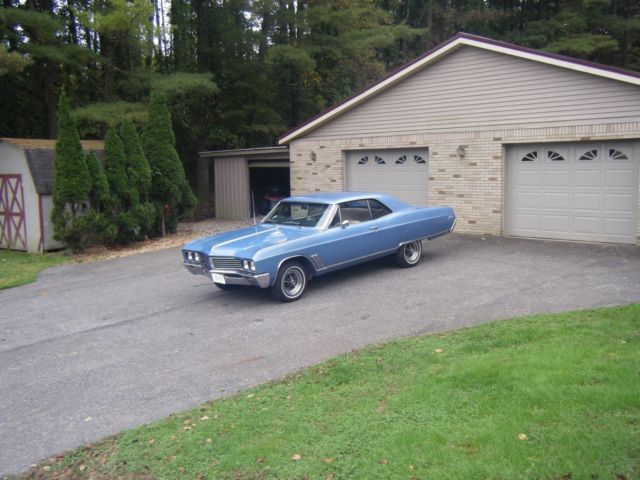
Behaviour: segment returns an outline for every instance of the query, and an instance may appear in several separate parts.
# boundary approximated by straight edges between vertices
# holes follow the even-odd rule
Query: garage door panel
[[[615,214],[619,212],[629,213],[632,214],[635,206],[633,205],[634,199],[634,195],[630,193],[626,194],[605,194],[603,203],[605,211],[610,214]]]
[[[542,230],[546,232],[557,233],[562,233],[567,232],[570,228],[570,220],[568,216],[564,215],[559,215],[545,214],[541,220],[541,226]]]
[[[628,218],[605,218],[603,221],[605,234],[612,235],[624,236],[628,232],[629,228],[633,226]]]
[[[637,182],[637,178],[634,178],[635,172],[634,170],[629,168],[630,169],[625,169],[607,170],[604,175],[604,183],[606,186],[619,187],[634,187]]]
[[[541,183],[541,176],[539,171],[519,171],[515,177],[514,183],[519,186],[539,186]]]
[[[601,195],[598,193],[576,193],[572,196],[573,198],[573,209],[578,211],[583,210],[599,210],[601,206]]]
[[[530,208],[539,208],[541,203],[541,194],[536,192],[522,192],[517,195],[516,202],[518,207],[523,209]]]
[[[418,205],[426,205],[428,201],[428,152],[424,149],[392,149],[384,150],[351,151],[346,153],[346,189],[353,191],[372,191],[391,194],[407,202]]]
[[[640,143],[632,142],[609,144],[605,142],[585,142],[570,144],[555,144],[514,147],[507,150],[506,200],[506,234],[517,236],[625,243],[636,244],[638,207],[638,167],[640,151]],[[523,161],[523,155],[537,159],[534,161]]]
[[[601,174],[600,170],[576,170],[574,173],[574,179],[573,186],[581,186],[596,187],[600,186],[601,182]]]
[[[568,194],[564,192],[548,192],[543,194],[543,207],[546,209],[565,209],[569,208],[570,199]]]
[[[547,186],[566,186],[570,184],[570,174],[569,170],[545,170],[543,176],[543,184]]]

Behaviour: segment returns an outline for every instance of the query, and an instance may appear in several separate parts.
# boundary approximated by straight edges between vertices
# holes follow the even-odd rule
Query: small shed
[[[290,196],[290,187],[289,150],[285,145],[276,147],[265,147],[230,150],[204,151],[199,153],[200,157],[212,159],[214,168],[215,202],[215,212],[217,218],[233,219],[245,219],[250,217],[252,213],[252,203],[258,213],[265,213],[261,205],[270,191],[277,191],[280,196]]]
[[[0,138],[0,248],[5,248],[36,253],[62,248],[62,244],[53,239],[53,225],[51,221],[51,214],[53,207],[52,189],[53,177],[53,163],[56,140]],[[81,142],[85,151],[103,151],[104,141],[88,140]]]

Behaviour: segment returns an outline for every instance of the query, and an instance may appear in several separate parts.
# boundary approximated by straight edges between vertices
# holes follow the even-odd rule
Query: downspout
[[[44,229],[43,206],[42,199],[42,195],[38,193],[38,197],[39,203],[38,201],[39,213],[40,232],[40,236],[39,247],[40,253],[44,254],[45,233]]]

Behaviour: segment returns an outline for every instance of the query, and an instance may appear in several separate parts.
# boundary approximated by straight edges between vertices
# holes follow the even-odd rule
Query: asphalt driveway
[[[44,457],[233,392],[278,377],[343,352],[388,339],[472,325],[485,321],[533,313],[640,302],[640,249],[633,246],[595,245],[478,237],[453,234],[425,244],[423,261],[418,267],[406,270],[397,268],[391,261],[381,260],[313,280],[303,300],[290,304],[275,303],[265,290],[219,291],[203,277],[190,275],[180,264],[179,251],[174,249],[96,263],[68,265],[45,271],[36,284],[0,292],[0,476],[19,472]]]

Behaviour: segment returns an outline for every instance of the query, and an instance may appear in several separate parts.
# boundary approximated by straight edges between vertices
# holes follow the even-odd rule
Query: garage
[[[400,150],[386,149],[376,150],[350,151],[346,153],[347,172],[346,177],[346,189],[350,191],[372,191],[391,194],[407,202],[417,205],[426,206],[428,202],[428,151],[424,149],[404,149]]]
[[[444,43],[418,57],[358,93],[283,134],[278,143],[290,146],[292,195],[329,190],[369,190],[390,193],[416,205],[449,205],[457,214],[456,231],[464,233],[640,245],[639,159],[640,155],[640,72],[630,71],[460,32]]]
[[[583,142],[581,143],[530,145],[509,147],[507,155],[506,200],[506,235],[527,237],[636,244],[636,219],[638,184],[638,142],[615,142],[597,143]]]

